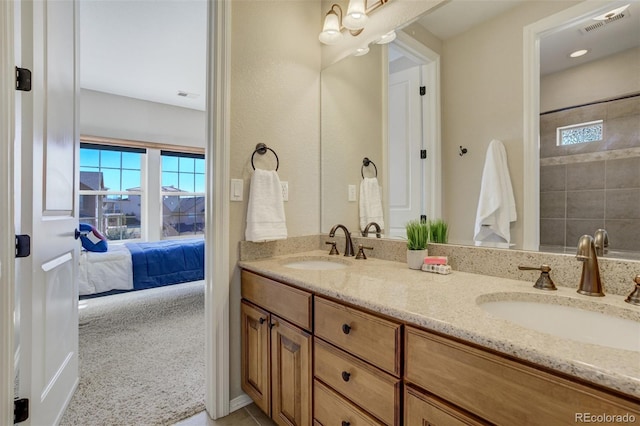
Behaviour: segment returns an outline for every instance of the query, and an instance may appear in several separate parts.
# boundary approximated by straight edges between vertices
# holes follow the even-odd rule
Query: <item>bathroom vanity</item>
[[[640,308],[626,304],[622,296],[609,295],[596,301],[565,287],[543,295],[528,282],[460,272],[440,276],[410,269],[403,263],[370,258],[366,260],[327,255],[323,250],[242,262],[242,387],[262,410],[282,425],[412,425],[503,424],[555,425],[594,422],[600,416],[611,423],[625,418],[631,424],[640,424],[640,351],[609,347],[539,332],[497,317],[483,310],[480,304],[493,300],[513,299],[581,306],[640,322]]]

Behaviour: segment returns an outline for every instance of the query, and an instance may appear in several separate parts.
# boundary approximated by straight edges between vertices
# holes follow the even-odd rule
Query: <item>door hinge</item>
[[[420,221],[423,223],[427,222],[427,215],[420,215]]]
[[[16,67],[16,90],[23,91],[31,91],[31,72],[29,69]]]
[[[30,235],[15,235],[15,257],[18,258],[28,257],[30,254]]]
[[[29,399],[25,398],[20,399],[14,399],[14,424],[22,422],[28,419],[29,415]]]
[[[420,96],[425,96],[426,94],[426,86],[420,86],[420,89],[419,90]]]
[[[420,158],[422,159],[426,159],[427,157],[427,150],[425,149],[421,149],[420,152]]]

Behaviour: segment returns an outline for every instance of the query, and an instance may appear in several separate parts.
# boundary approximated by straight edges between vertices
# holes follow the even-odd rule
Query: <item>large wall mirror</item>
[[[426,166],[416,178],[394,170],[390,153],[389,118],[399,108],[390,106],[389,89],[395,70],[416,59],[415,55],[403,55],[403,45],[372,46],[369,55],[344,59],[322,70],[321,120],[322,138],[322,233],[338,222],[346,224],[353,233],[359,232],[358,201],[349,201],[350,191],[360,187],[362,158],[369,157],[376,163],[386,215],[391,201],[406,197],[390,187],[390,175],[406,179],[405,188],[421,188],[423,196],[419,203],[426,215],[445,218],[450,228],[449,243],[473,245],[473,232],[483,166],[489,141],[499,139],[505,144],[518,217],[511,225],[511,247],[549,251],[573,251],[579,235],[604,227],[609,233],[612,256],[624,258],[639,258],[640,244],[640,132],[639,110],[640,77],[637,71],[640,64],[640,4],[633,2],[621,17],[599,24],[593,18],[627,2],[554,2],[532,1],[484,2],[453,0],[405,25],[398,33],[416,39],[439,56],[439,110],[434,113],[440,127],[432,139],[437,142],[438,163]],[[539,92],[534,115],[527,116],[525,80],[527,76],[523,28],[561,14],[564,20],[537,34],[540,47],[540,70],[535,75]],[[593,114],[604,114],[603,141],[566,148],[557,147],[557,128],[597,121]],[[533,122],[542,146],[531,155],[529,131]],[[565,66],[569,53],[584,45],[590,53]],[[385,216],[386,236],[394,236],[393,228]],[[437,167],[437,182],[428,182]],[[434,186],[442,192],[434,199]],[[567,12],[579,9],[574,17]],[[574,134],[591,131],[577,129]],[[460,147],[468,150],[461,156]]]

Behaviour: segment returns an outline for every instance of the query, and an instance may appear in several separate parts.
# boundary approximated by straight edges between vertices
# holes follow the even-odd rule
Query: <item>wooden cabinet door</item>
[[[269,340],[270,336],[269,328],[270,320],[269,313],[243,300],[241,304],[241,348],[242,366],[241,384],[242,388],[253,400],[260,409],[268,415],[271,415],[271,378]]]
[[[312,422],[312,365],[311,361],[312,351],[312,335],[290,324],[276,316],[272,315],[270,326],[271,330],[272,397],[272,418],[278,425],[287,426],[310,426]]]

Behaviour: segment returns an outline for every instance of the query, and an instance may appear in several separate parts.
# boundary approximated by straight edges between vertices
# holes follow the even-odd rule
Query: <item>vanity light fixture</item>
[[[346,14],[343,14],[342,8],[337,4],[332,4],[331,8],[326,14],[322,30],[318,38],[324,44],[331,45],[339,43],[343,36],[342,29],[347,29],[352,36],[358,36],[363,30],[369,14],[390,0],[375,0],[372,5],[367,7],[367,0],[349,0]],[[384,37],[392,33],[388,33]]]
[[[577,58],[585,55],[590,51],[586,49],[579,49],[581,50],[577,50],[569,54],[570,57],[573,58]]]
[[[367,44],[367,46],[364,46],[357,49],[353,55],[354,56],[362,56],[366,54],[370,51],[370,49]]]
[[[368,18],[366,11],[366,0],[350,0],[348,6],[346,15],[343,18],[343,24],[347,29],[352,30],[359,30],[363,29]]]
[[[393,30],[388,33],[382,35],[380,39],[375,42],[378,44],[387,44],[395,40],[396,38],[396,32]]]
[[[601,21],[605,21],[610,19],[619,15],[627,9],[630,5],[631,4],[627,4],[627,5],[614,9],[593,18],[593,20]]]

